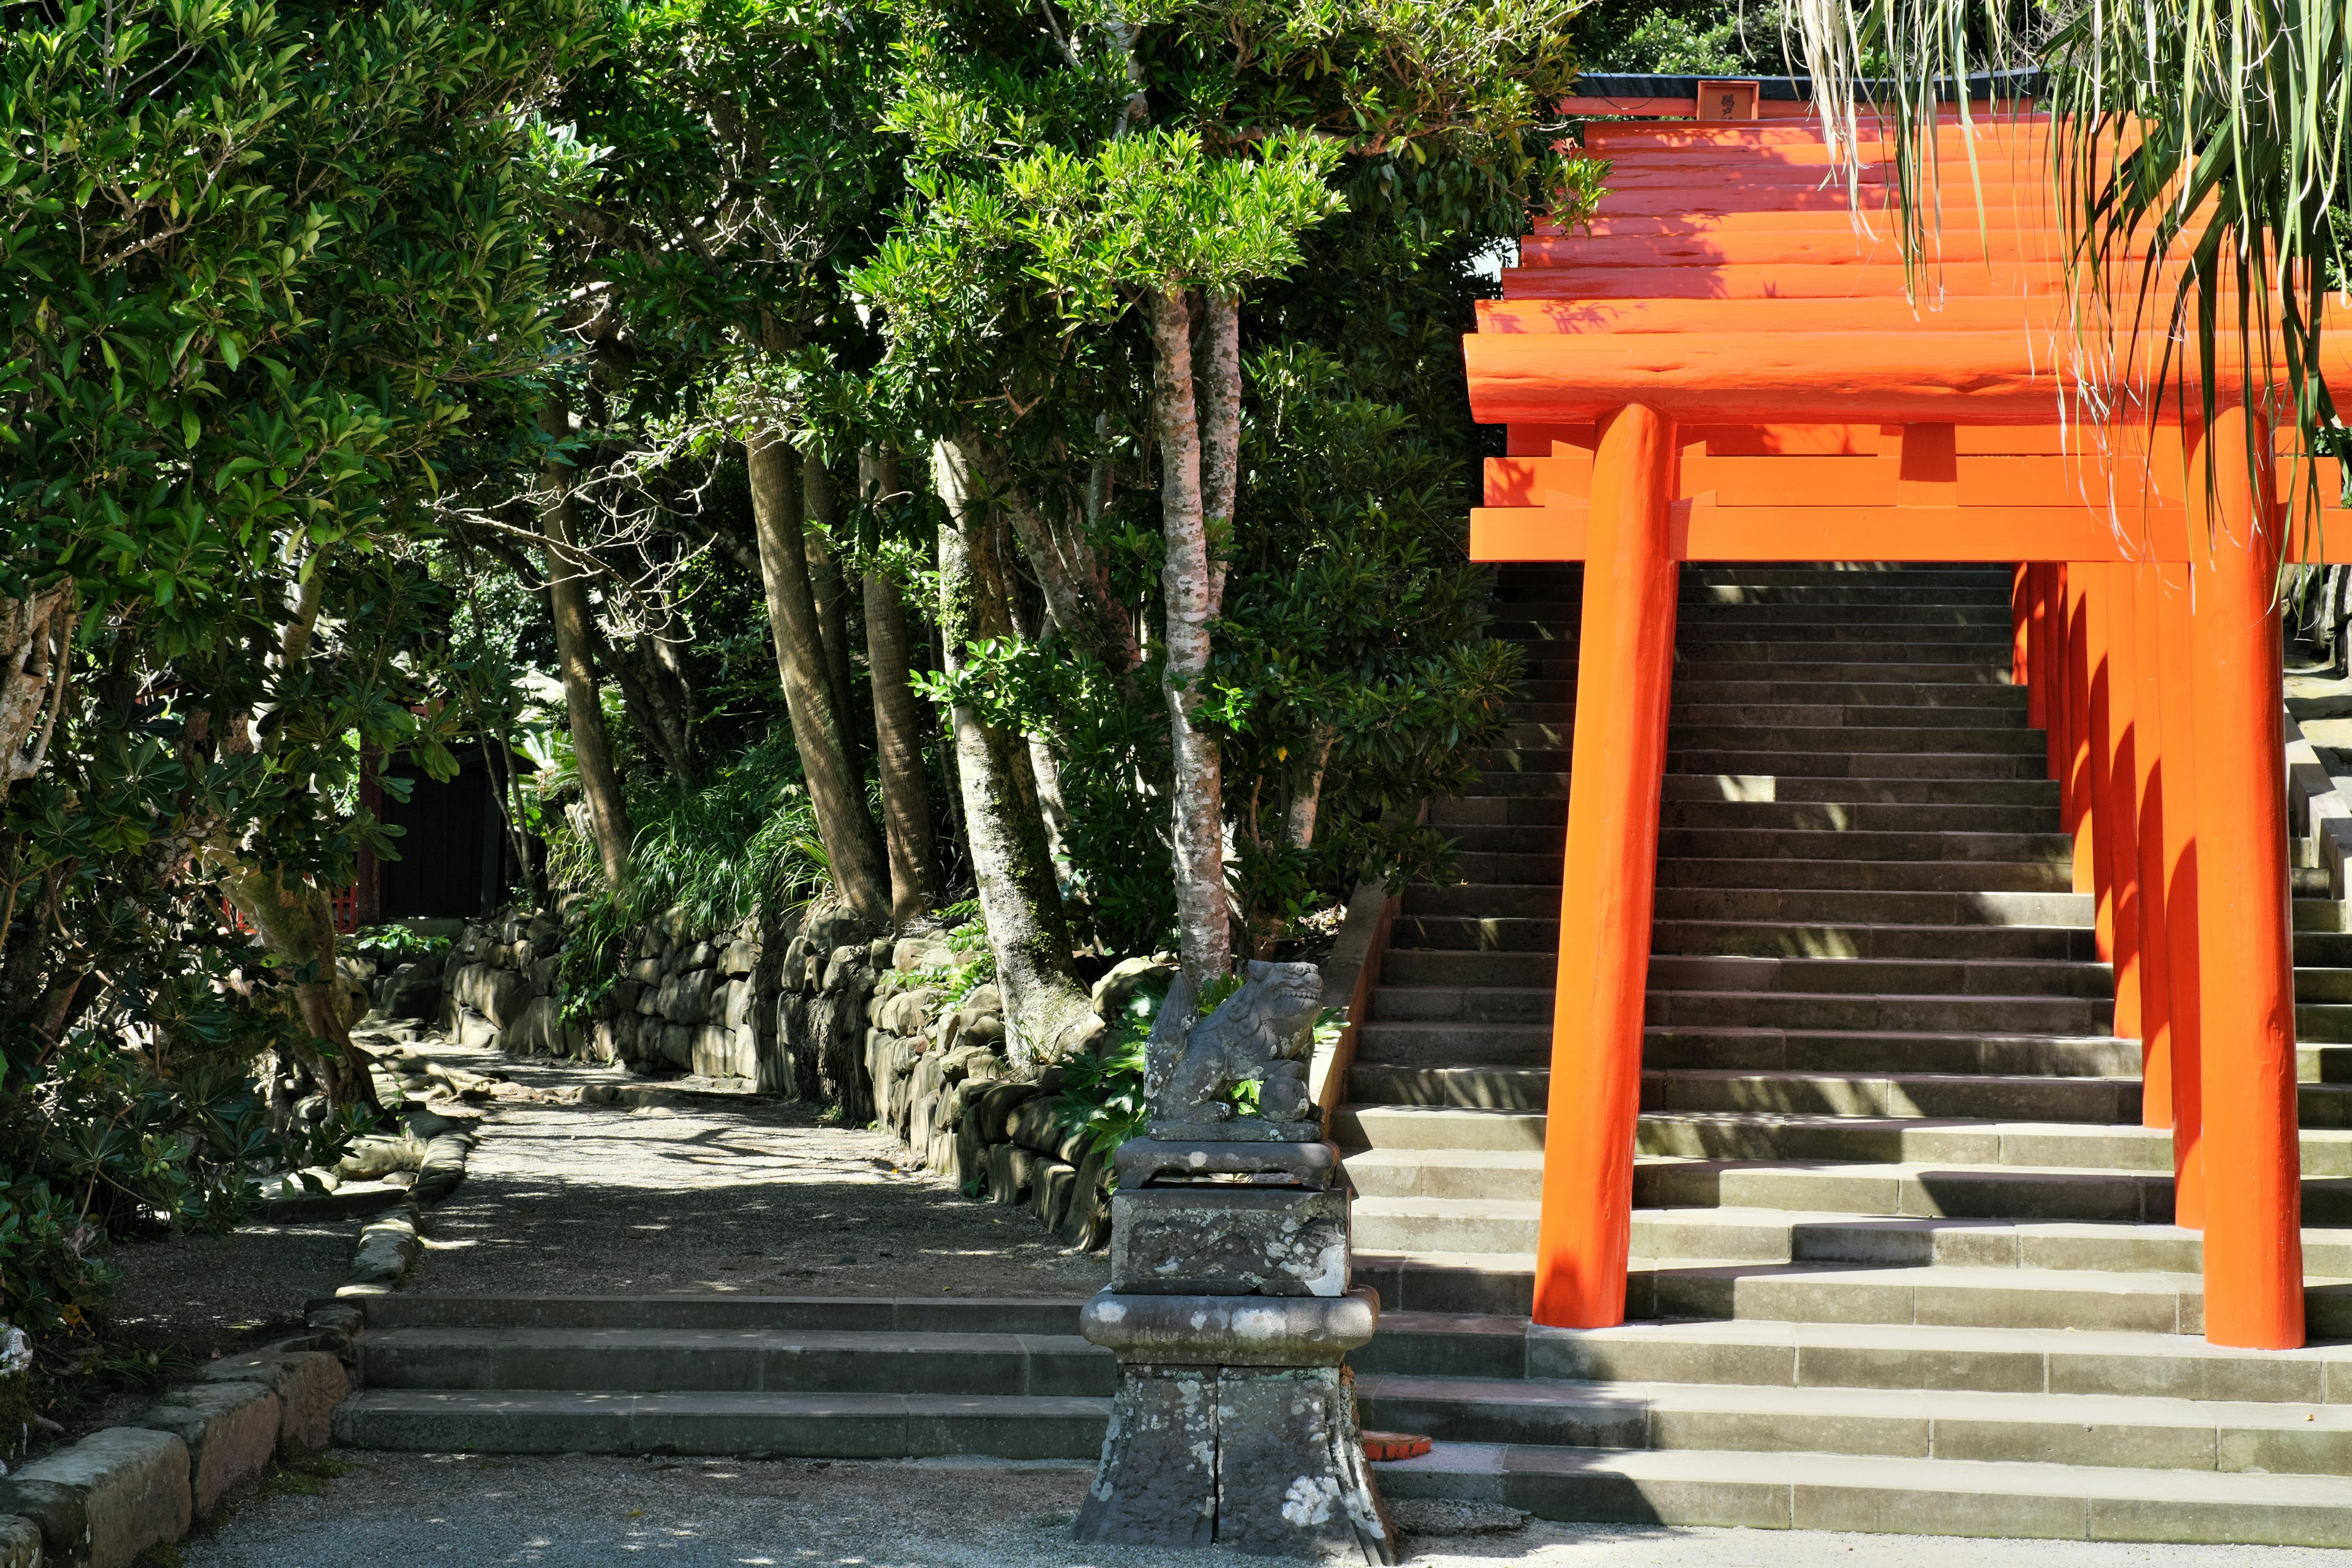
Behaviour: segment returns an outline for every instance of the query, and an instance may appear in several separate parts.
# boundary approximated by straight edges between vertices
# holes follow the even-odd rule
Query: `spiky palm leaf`
[[[1949,86],[1972,69],[2038,63],[2054,126],[2048,143],[2076,326],[2077,386],[2093,412],[2111,417],[2132,406],[2149,416],[2194,384],[2201,415],[2213,411],[2221,360],[2236,361],[2240,397],[2300,426],[2303,452],[2329,451],[2341,433],[2320,353],[2326,294],[2346,288],[2345,142],[2352,100],[2352,11],[2340,0],[2083,0],[2028,12],[2009,0],[1795,0],[1789,16],[1834,151],[1853,180],[1864,130],[1895,142],[1904,251],[1915,277],[1946,206],[1933,142],[1943,104],[1966,123],[1985,116]],[[2113,365],[2153,364],[2146,384],[2116,387],[2107,376]],[[1865,64],[1884,73],[1881,90],[1856,91]],[[2158,346],[2144,359],[2132,346],[2151,333]]]

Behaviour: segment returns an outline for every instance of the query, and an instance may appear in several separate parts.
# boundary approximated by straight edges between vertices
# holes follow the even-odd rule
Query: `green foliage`
[[[963,1006],[973,992],[995,980],[994,952],[988,942],[985,926],[979,921],[975,901],[941,910],[942,918],[955,919],[960,913],[966,922],[949,931],[946,941],[955,958],[944,965],[928,966],[916,972],[917,983],[940,990],[942,998],[939,1011],[949,1012]]]
[[[641,776],[630,790],[629,805],[636,828],[632,882],[617,895],[603,886],[593,843],[566,826],[551,841],[550,873],[556,885],[585,889],[565,942],[560,970],[568,1016],[580,1019],[617,972],[619,941],[675,907],[700,929],[726,927],[760,911],[786,910],[809,900],[825,886],[825,862],[810,800],[788,734],[777,734],[711,770],[702,784],[682,788],[671,781]]]
[[[396,923],[360,929],[344,939],[344,944],[356,952],[396,963],[448,951],[453,943],[448,936],[423,934],[406,924]]]
[[[1061,1064],[1063,1089],[1055,1104],[1056,1122],[1067,1131],[1087,1133],[1091,1149],[1107,1152],[1142,1131],[1147,1117],[1145,1101],[1146,1041],[1174,972],[1162,970],[1148,977],[1129,998],[1108,1034],[1091,1051],[1075,1055]]]

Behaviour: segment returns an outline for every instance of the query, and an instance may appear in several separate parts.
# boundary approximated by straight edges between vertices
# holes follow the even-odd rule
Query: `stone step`
[[[885,1331],[659,1328],[435,1327],[372,1330],[359,1339],[361,1381],[365,1387],[480,1391],[545,1391],[929,1394],[947,1387],[964,1394],[1107,1397],[1116,1391],[1116,1366],[1108,1353],[1077,1336],[980,1332],[909,1333]]]
[[[2173,1181],[2169,1172],[1993,1164],[1748,1161],[1643,1154],[1636,1157],[1633,1189],[1637,1208],[1769,1208],[1895,1217],[2059,1220],[2099,1224],[2170,1224]],[[1534,1204],[1540,1191],[1541,1154],[1539,1149],[1496,1150],[1444,1148],[1370,1150],[1347,1158],[1350,1180],[1366,1198],[1438,1198],[1467,1204]],[[2314,1226],[2331,1226],[2352,1220],[2352,1203],[2341,1178],[2305,1178],[2304,1218]],[[1436,1246],[1483,1251],[1529,1250],[1533,1245],[1533,1210],[1528,1207],[1524,1240],[1514,1247],[1455,1243],[1441,1226],[1412,1245],[1360,1235],[1360,1245],[1373,1249]]]
[[[1875,924],[1687,920],[1662,920],[1653,923],[1653,954],[1778,957],[1843,961],[1950,959],[1966,963],[2022,962],[2096,965],[2095,932],[2080,926]]]
[[[1657,990],[1648,994],[1644,1022],[1654,1026],[1833,1030],[1860,1032],[1953,1030],[1985,1033],[2079,1036],[2109,1032],[2115,1005],[2108,997],[1941,995]]]
[[[1957,1118],[2098,1123],[2136,1122],[2141,1110],[2140,1085],[2131,1079],[1910,1073],[1872,1075],[1695,1069],[1647,1069],[1643,1076],[1643,1105],[1651,1110],[1750,1111],[1790,1114]],[[1445,1068],[1411,1068],[1361,1062],[1350,1069],[1349,1089],[1351,1104],[1541,1112],[1547,1104],[1549,1072],[1541,1067],[1463,1066]]]
[[[2210,1344],[2200,1337],[2128,1332],[1867,1324],[1818,1324],[1758,1320],[1698,1322],[1635,1321],[1603,1329],[1559,1329],[1532,1324],[1520,1315],[1472,1315],[1388,1309],[1374,1341],[1349,1358],[1362,1372],[1601,1384],[1621,1382],[1811,1388],[1866,1388],[2064,1394],[2119,1394],[2285,1405],[2298,1416],[2322,1405],[2352,1410],[2352,1344],[2319,1344],[2289,1351],[2253,1351]]]
[[[1963,1173],[1999,1168],[2160,1173],[2168,1179],[2175,1164],[2171,1131],[2120,1122],[2095,1124],[1969,1117],[1643,1109],[1637,1121],[1636,1153],[1699,1162],[1828,1163],[1936,1167]],[[1540,1151],[1546,1121],[1540,1110],[1357,1101],[1338,1107],[1331,1135],[1346,1148],[1383,1152]],[[2299,1141],[2303,1175],[2315,1179],[2352,1177],[2352,1136],[2335,1129],[2306,1129]],[[1529,1196],[1497,1189],[1496,1196]]]
[[[2352,1482],[2340,1479],[1792,1453],[1748,1453],[1710,1450],[1619,1451],[1534,1446],[1443,1443],[1421,1458],[1373,1467],[1383,1493],[1391,1498],[1438,1497],[1505,1503],[1548,1520],[2107,1542],[2352,1546]]]
[[[1607,1384],[1382,1373],[1359,1376],[1361,1417],[1368,1425],[1428,1434],[1441,1443],[1512,1443],[1591,1449],[1837,1454],[1982,1463],[2137,1468],[2164,1471],[2340,1477],[2352,1475],[2352,1407],[2102,1394],[1613,1382]]]
[[[1678,665],[1671,692],[1675,702],[1707,705],[1767,706],[1781,704],[1822,705],[1879,712],[1891,709],[1922,713],[1972,712],[2024,713],[2030,695],[2025,688],[1970,681],[1942,682],[1916,679],[1776,679],[1754,670],[1721,678],[1698,679],[1687,676]]]
[[[1948,663],[1915,659],[1895,667],[1815,645],[1804,651],[1822,656],[1790,658],[1769,668],[1714,645],[1699,645],[1677,656],[1673,679],[1677,691],[1687,682],[1702,686],[1765,680],[1778,686],[1821,682],[1847,684],[1897,695],[1919,688],[1941,690],[1969,687],[1989,692],[2022,693],[2025,689],[2010,685],[2010,664],[1972,651]],[[1576,656],[1564,643],[1543,650],[1543,669],[1527,668],[1516,690],[1529,700],[1572,701]]]
[[[1666,958],[1781,959],[1821,965],[1871,962],[1923,962],[1944,958],[1960,963],[2094,964],[2095,934],[2086,928],[1901,925],[1840,925],[1776,921],[1661,921],[1653,924],[1653,963]],[[1381,982],[1401,985],[1550,986],[1556,972],[1557,954],[1541,949],[1517,952],[1476,949],[1391,947],[1382,959]]]
[[[1919,1072],[2075,1078],[2137,1078],[2142,1059],[2141,1042],[2097,1033],[2063,1037],[2027,1033],[1978,1033],[1958,1030],[1871,1030],[1659,1026],[1644,1031],[1644,1064],[1654,1069],[1770,1070],[1828,1074]],[[1549,1026],[1372,1022],[1359,1030],[1359,1061],[1413,1068],[1471,1066],[1545,1067],[1550,1060]],[[2352,1083],[2352,1052],[2327,1054],[2308,1047],[2305,1081]]]
[[[2147,1268],[2137,1258],[2163,1249],[2164,1238],[2107,1242],[2086,1237],[2071,1243],[2084,1262],[2103,1254],[2126,1260],[2122,1270],[2038,1266],[1897,1265],[1633,1257],[1628,1270],[1626,1313],[1633,1320],[1906,1325],[2172,1334],[2202,1333],[2202,1274]],[[1473,1300],[1483,1305],[1451,1310],[1524,1313],[1532,1279],[1533,1205],[1488,1200],[1360,1199],[1358,1279],[1412,1302],[1417,1285],[1423,1299]],[[2352,1329],[2352,1282],[2307,1276],[2305,1316],[2314,1339],[2337,1339]],[[1643,1238],[1654,1244],[1688,1245],[1713,1239],[1762,1248],[1777,1240],[1772,1224],[1762,1221],[1712,1238],[1685,1222],[1644,1226]],[[1437,1239],[1458,1248],[1487,1244],[1486,1252],[1434,1250]],[[2057,1237],[2044,1237],[2044,1251],[2059,1247]]]
[[[1661,887],[1654,906],[1660,920],[1719,920],[1790,922],[1845,922],[2091,928],[2096,903],[2092,894],[2046,890],[1969,889]]]
[[[1748,601],[1727,601],[1700,596],[1684,596],[1675,608],[1677,641],[1685,631],[1717,626],[1780,628],[1786,626],[1849,628],[1860,635],[1892,627],[1920,627],[1945,637],[1964,637],[1995,628],[2004,638],[2011,633],[2011,613],[2008,603],[1973,602],[1940,594],[1923,599]],[[1558,599],[1507,600],[1495,605],[1494,634],[1507,637],[1524,630],[1542,632],[1574,626],[1580,620],[1582,606]]]
[[[1958,663],[1999,649],[2006,658],[2012,637],[2008,616],[1987,621],[1967,606],[1952,606],[1939,616],[1935,606],[1923,606],[1916,637],[1898,608],[1858,606],[1802,605],[1773,606],[1684,605],[1677,608],[1675,636],[1677,647],[1703,653],[1712,645],[1758,643],[1785,647],[1840,646],[1852,657],[1864,647],[1874,659],[1886,648],[1890,663],[1901,661],[1903,650],[1919,647],[1943,650],[1938,657]],[[1559,638],[1574,642],[1578,623],[1507,612],[1491,622],[1489,634],[1505,640]]]
[[[348,1398],[333,1414],[333,1440],[348,1447],[449,1453],[750,1455],[838,1458],[912,1458],[969,1454],[1005,1459],[1091,1459],[1099,1453],[1110,1405],[1107,1398],[880,1393],[653,1393],[370,1389]]]
[[[551,1295],[443,1295],[409,1291],[346,1300],[364,1312],[369,1331],[434,1328],[526,1328],[829,1331],[915,1334],[976,1333],[1063,1336],[1077,1334],[1082,1298],[807,1298],[746,1294]]]
[[[2038,1076],[1958,1073],[1826,1073],[1652,1068],[1643,1074],[1643,1104],[1646,1109],[1701,1111],[1743,1110],[1832,1115],[1962,1117],[2095,1123],[2134,1122],[2142,1115],[2141,1088],[2135,1078]],[[1350,1070],[1349,1093],[1356,1103],[1536,1111],[1545,1110],[1549,1074],[1542,1066],[1408,1067],[1361,1061]],[[2300,1124],[2310,1129],[2352,1129],[2352,1085],[2306,1081],[2297,1086]]]

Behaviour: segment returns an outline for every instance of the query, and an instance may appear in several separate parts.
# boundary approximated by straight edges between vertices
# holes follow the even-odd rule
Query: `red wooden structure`
[[[2147,1123],[2173,1128],[2179,1224],[2203,1226],[2207,1338],[2231,1346],[2290,1347],[2305,1339],[2279,630],[2272,593],[2280,559],[2352,559],[2352,521],[2336,508],[2287,507],[2288,472],[2263,407],[2225,406],[2209,430],[2172,410],[2152,420],[2129,395],[2156,363],[2153,341],[2127,342],[2105,387],[2120,417],[2086,429],[2074,398],[2063,230],[2051,196],[2045,121],[2010,114],[1979,121],[1972,173],[1958,125],[1946,125],[1937,153],[1951,216],[1915,308],[1891,231],[1883,165],[1863,185],[1880,237],[1861,233],[1817,129],[1794,123],[1594,125],[1587,145],[1615,167],[1590,234],[1538,230],[1465,345],[1475,414],[1510,429],[1472,524],[1472,555],[1482,562],[1583,560],[1585,571],[1535,1316],[1552,1326],[1599,1327],[1622,1321],[1660,801],[1680,561],[2015,562],[2016,679],[2031,684],[2031,722],[2045,726],[2076,850],[2075,888],[2096,894],[2099,950],[2116,968],[2116,1033],[2144,1041]],[[2239,375],[2227,363],[2218,390],[2233,403]]]

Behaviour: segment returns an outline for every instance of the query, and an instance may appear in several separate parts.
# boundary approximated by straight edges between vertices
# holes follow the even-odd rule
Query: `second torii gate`
[[[2048,729],[2081,890],[2097,894],[2099,950],[2117,969],[2117,1033],[2144,1040],[2147,1123],[2174,1129],[2177,1222],[2204,1228],[2206,1336],[2216,1343],[2284,1349],[2305,1340],[2277,578],[2281,559],[2352,559],[2352,521],[2337,508],[2287,507],[2288,472],[2263,409],[2224,405],[2209,429],[2179,417],[2090,432],[2063,425],[2064,289],[2042,139],[2047,121],[2011,120],[1977,132],[1987,224],[1950,237],[1937,309],[1914,310],[1892,244],[1858,239],[1815,132],[1797,126],[1593,126],[1587,143],[1615,161],[1607,197],[1588,236],[1538,233],[1465,346],[1475,416],[1510,426],[1509,457],[1489,462],[1486,505],[1472,515],[1473,559],[1586,563],[1534,1318],[1558,1327],[1605,1326],[1623,1320],[1645,997],[1680,561],[2014,562],[2015,677],[2031,684],[2030,721]],[[1948,189],[1972,178],[1947,127]]]

